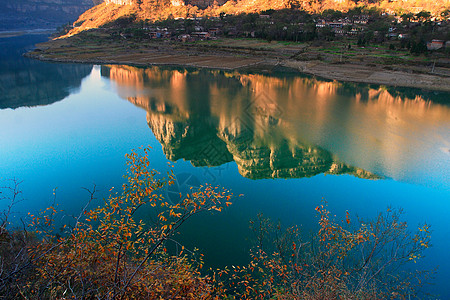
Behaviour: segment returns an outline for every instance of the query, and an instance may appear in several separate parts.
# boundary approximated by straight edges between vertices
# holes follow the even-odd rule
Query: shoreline
[[[16,30],[12,30],[0,31],[0,38],[5,38],[16,37],[26,35],[41,35],[45,34],[49,35],[56,32],[56,29],[24,29],[22,30],[18,29]]]
[[[236,51],[226,51],[229,49],[218,49],[211,51],[197,47],[184,47],[180,50],[181,45],[166,45],[162,43],[145,48],[131,49],[125,45],[114,50],[105,46],[88,44],[78,45],[72,44],[66,40],[56,40],[36,45],[36,49],[24,55],[28,57],[44,61],[64,63],[117,64],[133,65],[142,67],[149,66],[177,66],[229,70],[250,69],[256,66],[282,66],[306,74],[329,80],[400,87],[406,87],[445,92],[450,92],[450,68],[439,68],[440,74],[431,74],[417,71],[412,68],[408,69],[404,66],[372,64],[368,65],[345,62],[327,62],[315,60],[299,61],[278,54],[244,50]]]

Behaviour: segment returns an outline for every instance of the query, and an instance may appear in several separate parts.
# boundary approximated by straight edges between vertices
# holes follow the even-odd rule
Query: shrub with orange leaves
[[[401,210],[389,209],[384,213],[380,213],[374,221],[365,222],[359,219],[352,221],[348,212],[344,221],[339,223],[330,218],[330,213],[323,204],[316,208],[318,215],[319,230],[310,238],[304,239],[297,226],[285,229],[279,224],[275,225],[261,214],[249,223],[257,239],[257,246],[252,252],[252,259],[249,265],[238,268],[218,270],[214,273],[217,289],[223,295],[233,295],[241,299],[407,299],[414,296],[424,281],[432,272],[428,271],[418,271],[410,272],[401,267],[416,261],[429,246],[430,238],[430,229],[428,225],[421,226],[416,233],[409,233],[406,222],[400,221]]]
[[[133,152],[127,156],[128,171],[121,192],[112,192],[101,207],[88,209],[96,193],[95,187],[90,191],[90,200],[71,226],[65,226],[62,234],[56,234],[55,218],[59,213],[55,204],[32,218],[32,227],[12,234],[6,229],[7,218],[0,223],[0,296],[4,298],[40,298],[161,299],[361,299],[407,298],[415,295],[417,286],[413,280],[424,278],[429,272],[410,273],[400,267],[416,262],[430,244],[430,228],[426,224],[411,234],[406,223],[400,220],[402,210],[389,209],[372,221],[352,220],[348,211],[343,222],[335,222],[325,204],[316,207],[319,229],[311,238],[305,239],[297,226],[286,229],[260,214],[249,223],[258,244],[252,251],[250,264],[243,266],[233,266],[213,271],[208,275],[202,274],[202,256],[181,247],[181,252],[174,254],[167,250],[168,243],[176,243],[174,236],[185,222],[199,212],[220,211],[230,204],[231,193],[225,189],[206,185],[191,191],[176,204],[169,203],[162,195],[164,187],[175,182],[170,170],[165,177],[150,168],[148,149],[143,149],[141,154]],[[141,209],[151,213],[155,220],[147,223],[136,215]],[[16,181],[10,195],[13,205],[20,194]]]
[[[29,279],[17,282],[16,297],[58,299],[62,298],[141,299],[209,299],[212,289],[207,277],[201,275],[202,257],[193,252],[171,254],[166,249],[166,244],[174,241],[173,237],[187,220],[198,213],[206,211],[222,211],[222,203],[229,202],[231,194],[222,188],[206,185],[190,192],[176,205],[167,202],[162,195],[163,188],[167,185],[173,184],[172,172],[168,172],[166,178],[150,168],[148,149],[143,149],[142,154],[135,152],[127,155],[128,172],[120,194],[112,191],[110,197],[104,201],[104,205],[91,209],[86,206],[71,227],[66,226],[64,234],[60,235],[55,234],[54,221],[58,212],[52,207],[38,216],[33,216],[33,229],[42,241],[28,248],[29,259],[20,269],[28,269]],[[137,219],[136,212],[143,209],[154,211],[157,220],[152,223]],[[17,280],[17,276],[11,274],[1,279],[3,284],[10,279]],[[90,191],[92,201],[95,196],[95,187]],[[9,286],[3,285],[5,289]]]

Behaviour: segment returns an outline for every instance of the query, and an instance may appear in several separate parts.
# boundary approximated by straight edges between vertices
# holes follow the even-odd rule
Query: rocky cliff
[[[85,30],[93,28],[97,28],[125,16],[133,15],[138,20],[148,20],[152,21],[170,18],[184,17],[218,16],[223,13],[227,14],[256,13],[272,10],[293,9],[297,9],[314,13],[320,13],[327,9],[346,11],[357,6],[364,6],[373,7],[389,11],[405,10],[405,12],[417,10],[418,7],[436,14],[449,8],[450,0],[443,0],[439,1],[427,0],[393,1],[371,0],[351,1],[353,0],[104,0],[104,2],[89,10],[81,16],[76,23],[80,26],[71,31],[69,35],[73,35]]]
[[[171,4],[175,6],[181,6],[188,5],[197,6],[201,8],[205,8],[209,6],[213,6],[216,5],[216,6],[225,4],[229,0],[171,0]],[[127,5],[133,5],[138,4],[144,2],[141,0],[104,0],[103,2],[106,4]]]
[[[257,12],[273,9],[278,9],[291,8],[291,0],[239,0],[235,1],[225,0],[105,0],[104,2],[85,12],[76,22],[77,26],[68,35],[73,35],[85,30],[93,28],[97,28],[116,20],[121,17],[132,15],[138,20],[147,20],[154,21],[174,17],[199,16],[218,16],[222,13],[231,14]],[[316,2],[321,0],[312,0]]]
[[[136,3],[137,5],[138,1],[134,0],[104,0],[103,2],[106,4],[124,5],[132,5]]]
[[[37,28],[55,28],[60,25],[75,21],[81,14],[96,4],[100,4],[99,0],[14,0],[2,0],[0,3],[0,30],[34,29]]]

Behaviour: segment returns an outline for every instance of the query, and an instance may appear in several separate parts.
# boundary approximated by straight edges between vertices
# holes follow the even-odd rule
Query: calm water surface
[[[261,70],[257,72],[235,72],[173,68],[137,68],[129,66],[96,66],[46,63],[30,60],[19,56],[28,46],[44,38],[37,36],[0,39],[0,90],[0,176],[2,180],[15,177],[21,180],[25,199],[15,209],[17,218],[45,207],[53,200],[52,190],[57,187],[57,201],[68,214],[77,212],[89,197],[81,188],[96,185],[100,190],[99,197],[106,196],[110,187],[120,185],[125,167],[125,154],[141,146],[152,146],[151,159],[154,168],[165,171],[168,162],[175,162],[176,186],[167,191],[168,198],[175,201],[179,192],[206,182],[226,187],[245,196],[236,200],[224,213],[196,218],[185,227],[184,241],[188,246],[200,248],[210,266],[246,263],[251,242],[248,221],[260,212],[287,225],[300,224],[305,231],[313,230],[317,222],[314,209],[325,197],[331,211],[341,217],[346,210],[363,217],[372,217],[389,206],[405,208],[405,218],[413,228],[426,221],[433,227],[432,247],[417,267],[424,268],[439,265],[439,272],[432,288],[443,299],[450,298],[450,289],[446,283],[450,277],[450,227],[447,220],[450,213],[450,94],[324,81],[283,70]]]

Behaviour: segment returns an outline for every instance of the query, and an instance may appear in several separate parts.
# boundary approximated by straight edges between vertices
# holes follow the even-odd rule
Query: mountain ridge
[[[359,6],[378,9],[391,13],[402,13],[425,10],[436,16],[446,9],[450,9],[450,0],[444,0],[437,2],[429,0],[399,0],[394,2],[389,0],[364,0],[360,1],[354,0],[104,0],[102,3],[88,10],[74,23],[75,27],[68,35],[73,35],[85,30],[101,27],[122,17],[132,16],[138,21],[158,21],[173,18],[218,17],[223,14],[258,13],[271,10],[294,9],[315,13],[320,13],[326,10],[346,11]]]
[[[102,3],[102,0],[2,0],[0,4],[0,30],[32,29],[41,28],[55,28],[63,24],[74,21],[84,12],[95,5]]]

